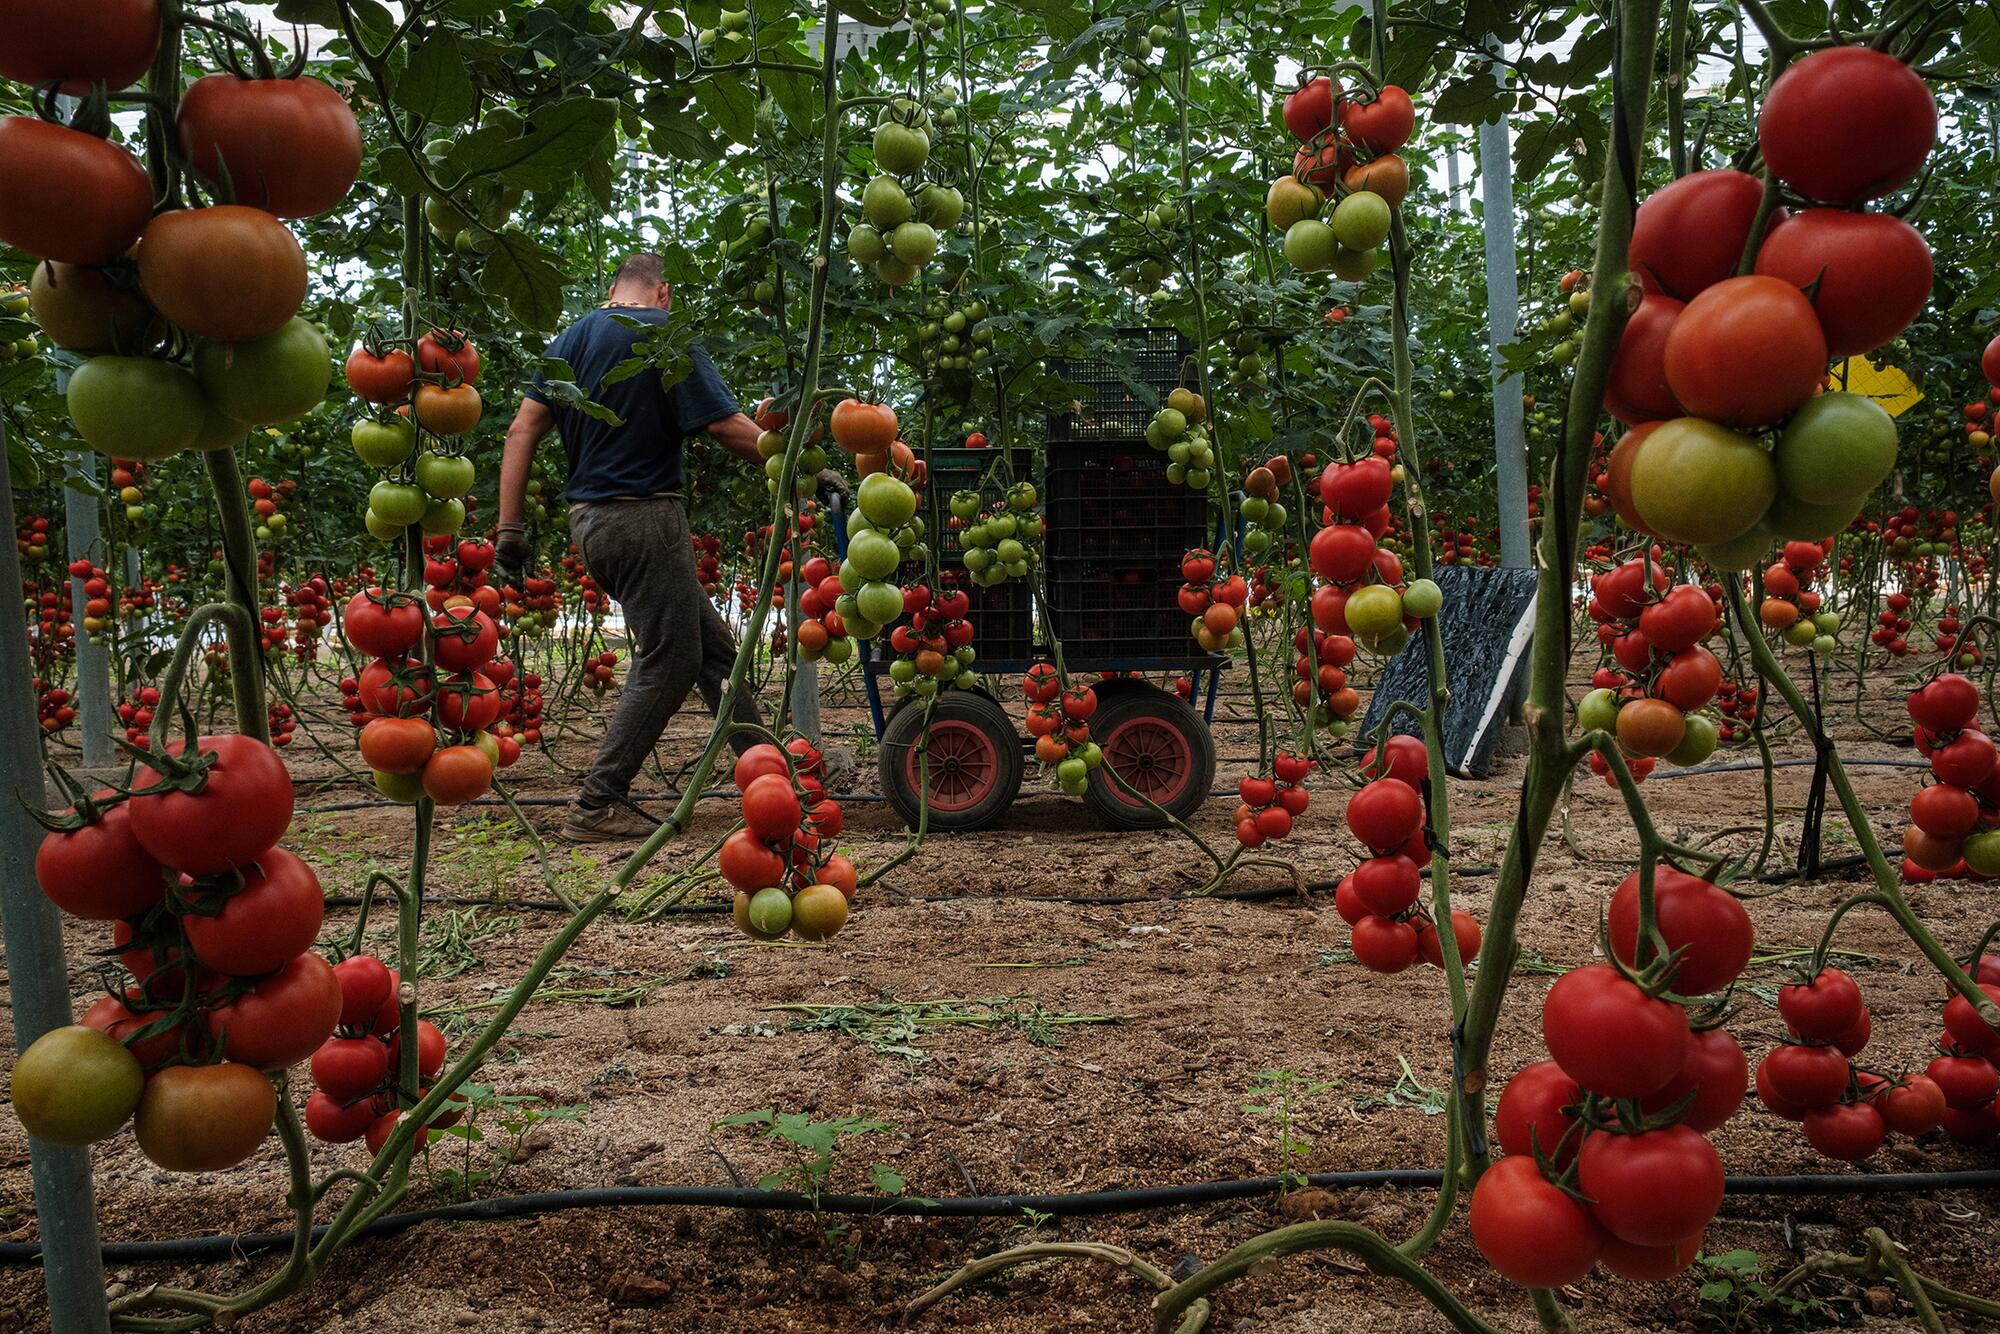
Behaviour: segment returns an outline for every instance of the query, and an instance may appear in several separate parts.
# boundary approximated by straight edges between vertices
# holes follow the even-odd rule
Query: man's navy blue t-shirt
[[[645,373],[599,388],[604,375],[630,358],[642,332],[620,321],[665,325],[669,313],[654,308],[622,308],[593,310],[559,334],[546,353],[569,364],[580,392],[616,413],[622,425],[600,421],[575,408],[550,401],[544,391],[546,377],[538,373],[525,395],[549,407],[555,416],[569,466],[566,498],[573,503],[648,496],[685,488],[684,445],[685,437],[741,410],[704,351],[694,348],[691,374],[669,389],[663,389],[658,374]]]

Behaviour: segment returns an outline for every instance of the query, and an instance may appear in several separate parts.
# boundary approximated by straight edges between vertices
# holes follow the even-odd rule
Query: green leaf
[[[775,1115],[772,1109],[766,1108],[753,1111],[732,1114],[714,1122],[712,1128],[748,1125],[771,1125]]]
[[[532,329],[545,332],[556,330],[564,312],[564,280],[558,256],[523,233],[509,229],[500,233],[481,270],[480,286],[490,297],[505,302],[519,320]]]
[[[647,357],[630,357],[605,373],[599,382],[599,389],[616,384],[632,378],[646,371],[652,365]]]
[[[722,146],[693,112],[685,109],[648,112],[648,145],[657,155],[695,162],[720,162],[724,151]]]
[[[746,83],[731,80],[709,79],[697,86],[695,99],[702,109],[728,138],[741,145],[750,146],[755,140],[755,95]]]
[[[340,30],[340,12],[336,0],[279,0],[272,11],[277,19],[288,24],[315,25],[336,30]],[[357,28],[369,35],[386,36],[395,31],[397,24],[395,16],[376,0],[349,0],[349,10],[353,14]]]
[[[491,125],[463,137],[452,150],[448,162],[459,177],[494,176],[504,183],[539,191],[561,186],[575,176],[580,165],[617,123],[618,105],[614,100],[579,97],[560,102],[536,112],[530,129],[518,135],[512,125]]]
[[[1490,74],[1482,73],[1450,83],[1438,95],[1430,110],[1439,122],[1474,125],[1495,121],[1505,114],[1507,107],[1507,92],[1495,83]]]
[[[434,29],[410,54],[407,63],[391,94],[396,105],[430,122],[452,125],[469,117],[477,104],[477,96],[457,34],[451,29]]]
[[[903,1176],[884,1164],[873,1164],[868,1170],[869,1179],[874,1188],[886,1194],[901,1194],[907,1187],[907,1181]]]

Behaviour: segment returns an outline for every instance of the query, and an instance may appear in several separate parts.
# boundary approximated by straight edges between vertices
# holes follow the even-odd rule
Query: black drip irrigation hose
[[[1029,1214],[1070,1217],[1133,1213],[1271,1196],[1287,1187],[1288,1178],[1268,1177],[1062,1194],[898,1198],[828,1194],[815,1197],[798,1192],[735,1187],[612,1187],[541,1193],[458,1203],[384,1215],[356,1230],[357,1238],[392,1236],[426,1222],[497,1221],[591,1208],[678,1207],[924,1218],[1013,1217]],[[2000,1188],[2000,1169],[1959,1172],[1794,1176],[1738,1176],[1725,1179],[1726,1195],[1765,1197],[1867,1196]],[[103,1243],[105,1264],[223,1261],[291,1247],[291,1231]],[[1307,1184],[1323,1189],[1438,1188],[1443,1173],[1425,1168],[1319,1173],[1306,1178]],[[0,1243],[0,1265],[36,1264],[42,1254],[37,1242]],[[312,1230],[315,1242],[329,1230],[321,1224]]]

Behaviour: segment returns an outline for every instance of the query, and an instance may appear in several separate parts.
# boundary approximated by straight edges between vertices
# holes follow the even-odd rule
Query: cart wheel
[[[916,828],[920,814],[920,787],[927,758],[930,784],[928,830],[967,831],[988,827],[1002,816],[1018,793],[1025,767],[1020,736],[1004,709],[989,696],[975,691],[949,690],[939,696],[931,715],[927,756],[917,746],[925,714],[923,702],[912,698],[899,705],[886,724],[880,746],[879,767],[884,794],[909,828]]]
[[[1216,760],[1213,737],[1190,704],[1149,684],[1139,691],[1122,689],[1101,705],[1091,721],[1092,734],[1104,753],[1104,769],[1115,768],[1122,779],[1177,818],[1186,819],[1205,803],[1214,780]],[[1165,823],[1149,807],[1123,792],[1102,769],[1092,775],[1084,799],[1108,825],[1118,828],[1152,828]]]

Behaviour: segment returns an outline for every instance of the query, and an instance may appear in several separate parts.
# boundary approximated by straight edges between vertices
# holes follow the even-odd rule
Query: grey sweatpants
[[[698,581],[685,506],[678,497],[659,497],[579,505],[570,511],[571,537],[601,590],[621,605],[631,643],[630,667],[605,736],[582,787],[581,804],[598,808],[628,795],[631,783],[692,688],[698,688],[711,713],[716,712],[738,651],[735,638]],[[731,716],[739,722],[759,723],[763,720],[752,691],[740,692]],[[731,739],[738,752],[755,743],[746,736]]]

